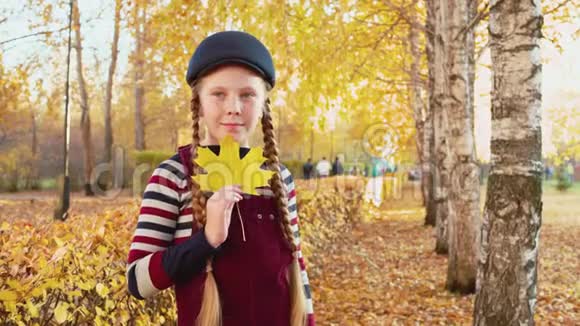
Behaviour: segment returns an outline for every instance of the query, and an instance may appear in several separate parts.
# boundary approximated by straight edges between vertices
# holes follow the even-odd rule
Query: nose
[[[226,105],[226,113],[229,115],[240,115],[241,113],[242,108],[242,104],[240,100],[235,96],[231,96]]]

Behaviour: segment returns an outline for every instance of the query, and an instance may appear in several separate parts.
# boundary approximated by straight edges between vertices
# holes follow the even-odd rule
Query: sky
[[[575,25],[559,25],[557,29],[564,37],[560,40],[563,50],[561,54],[549,40],[542,40],[541,47],[543,61],[542,74],[542,119],[543,155],[555,153],[556,149],[552,141],[551,133],[553,126],[548,114],[549,110],[580,110],[580,107],[574,107],[580,102],[580,98],[572,102],[562,94],[574,91],[580,96],[580,65],[578,64],[580,56],[580,39],[573,40],[572,32],[580,27],[580,16]],[[475,82],[475,123],[476,145],[479,158],[489,161],[490,153],[491,127],[491,100],[490,91],[492,86],[491,71],[483,66],[491,64],[490,52],[488,48],[479,60],[477,68],[477,78]]]
[[[545,155],[556,151],[550,138],[552,125],[546,112],[553,109],[572,110],[580,110],[575,104],[561,94],[573,91],[580,93],[580,66],[577,61],[580,56],[580,39],[572,40],[571,33],[580,27],[580,16],[574,24],[558,25],[556,30],[562,34],[560,41],[563,48],[561,53],[547,40],[542,40],[543,72],[542,90],[543,94],[543,150]],[[83,46],[86,50],[83,54],[84,63],[88,66],[93,66],[95,56],[102,62],[99,75],[105,81],[110,55],[110,45],[113,33],[113,0],[79,0],[81,14],[82,32],[84,36]],[[491,72],[487,67],[491,62],[488,48],[482,55],[476,67],[477,78],[475,84],[475,123],[476,147],[479,158],[488,161],[490,154],[491,123],[490,102]],[[21,0],[2,0],[0,8],[13,12],[4,23],[0,25],[0,42],[9,39],[46,29],[38,28],[32,31],[28,28],[29,22],[37,19],[28,12],[22,12]],[[54,54],[44,49],[40,37],[34,37],[13,42],[1,47],[3,64],[8,67],[12,67],[27,60],[33,55],[37,55],[41,61]],[[116,77],[122,76],[127,69],[129,54],[133,47],[131,39],[125,30],[120,36],[119,45],[120,52]],[[42,67],[32,79],[41,78],[43,74],[48,74],[51,67]],[[62,21],[69,13],[61,9]],[[101,18],[95,19],[99,12],[102,11]],[[63,61],[62,70],[66,69]],[[90,22],[83,24],[89,18]],[[64,38],[66,33],[62,32]]]

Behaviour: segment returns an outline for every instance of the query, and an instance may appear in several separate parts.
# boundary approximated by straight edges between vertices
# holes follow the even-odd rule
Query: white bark
[[[426,110],[424,109],[423,100],[421,94],[420,75],[421,53],[419,50],[419,37],[417,13],[416,12],[417,0],[414,0],[409,10],[410,21],[409,34],[409,41],[410,51],[412,58],[410,73],[411,84],[410,85],[410,105],[413,110],[416,130],[416,139],[417,158],[422,172],[421,185],[423,204],[426,208],[428,205],[430,194],[428,186],[428,180],[430,172],[428,163],[429,157],[429,151],[428,149],[429,143],[425,143],[425,138]]]
[[[541,160],[541,77],[540,44],[542,20],[540,1],[491,1],[490,24],[489,31],[493,73],[492,110],[491,172],[488,183],[487,198],[482,226],[481,241],[482,254],[479,264],[474,315],[474,325],[534,325],[534,315],[537,292],[537,276],[539,237],[541,222],[542,165]]]
[[[449,121],[449,142],[451,151],[450,159],[452,168],[451,175],[451,185],[449,189],[449,205],[448,224],[449,254],[447,280],[447,287],[451,292],[471,293],[475,291],[478,246],[477,237],[480,223],[479,200],[479,173],[475,155],[473,126],[473,105],[470,94],[474,82],[472,78],[469,57],[474,34],[473,29],[466,28],[472,19],[469,0],[446,0],[449,16],[447,34],[449,42],[448,52],[449,62],[447,79],[450,89],[444,110],[448,113]]]
[[[434,54],[435,34],[435,8],[434,0],[429,0],[427,3],[427,13],[425,29],[426,31],[426,48],[428,71],[428,104],[425,108],[424,116],[425,120],[423,138],[423,155],[424,159],[422,169],[422,182],[424,185],[424,190],[428,195],[428,199],[425,206],[426,210],[425,225],[436,226],[436,204],[434,191],[434,176],[435,172],[434,151],[433,108],[436,106],[434,93],[435,77],[435,58]]]
[[[447,78],[444,77],[448,75],[448,48],[449,40],[446,32],[447,28],[448,18],[446,3],[444,0],[433,0],[433,8],[435,15],[435,39],[433,55],[434,55],[434,79],[433,88],[434,96],[432,109],[434,137],[434,160],[435,164],[434,175],[434,196],[436,204],[436,252],[440,254],[447,254],[448,248],[447,220],[449,207],[448,198],[448,190],[450,182],[450,158],[448,132],[448,121],[447,112],[445,111],[446,103],[449,99],[450,88]]]

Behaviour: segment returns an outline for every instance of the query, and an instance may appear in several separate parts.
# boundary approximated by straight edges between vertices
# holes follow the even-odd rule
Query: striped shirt
[[[191,194],[189,183],[189,175],[178,153],[160,164],[154,171],[147,184],[142,200],[137,224],[131,244],[127,262],[126,276],[130,294],[139,299],[151,298],[161,291],[172,286],[178,287],[179,283],[204,270],[206,259],[217,252],[219,248],[213,248],[207,241],[203,229],[193,232],[193,218],[191,206]],[[287,190],[290,225],[293,233],[307,301],[308,326],[314,325],[313,303],[304,258],[300,249],[300,238],[295,185],[291,173],[285,166],[281,165],[281,175]],[[264,196],[273,196],[272,190],[262,187],[258,192]],[[242,151],[250,149],[241,148]],[[210,146],[212,150],[216,147]]]

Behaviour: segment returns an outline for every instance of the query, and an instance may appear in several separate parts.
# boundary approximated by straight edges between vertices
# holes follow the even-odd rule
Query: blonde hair
[[[306,324],[306,301],[297,252],[297,248],[290,225],[287,198],[281,175],[277,144],[275,137],[271,114],[271,107],[270,98],[266,99],[261,120],[264,145],[264,157],[268,158],[265,163],[267,168],[276,172],[270,181],[270,186],[273,192],[277,207],[281,213],[280,219],[280,226],[283,234],[294,254],[294,258],[287,271],[290,293],[291,305],[290,326],[302,326]],[[206,274],[201,308],[196,323],[200,326],[220,326],[222,314],[218,288],[212,269],[212,262],[209,258],[206,268]],[[196,150],[200,143],[200,116],[199,112],[201,107],[199,96],[199,84],[196,80],[192,85],[191,111],[192,115],[192,160],[198,156]],[[192,182],[192,213],[199,229],[206,223],[206,200],[197,182]],[[199,173],[202,169],[193,161],[192,175]],[[267,94],[271,89],[270,85],[264,81]]]

